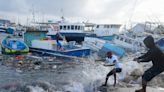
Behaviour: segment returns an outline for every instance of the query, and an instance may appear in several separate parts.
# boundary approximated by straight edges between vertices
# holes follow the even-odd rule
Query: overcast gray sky
[[[125,23],[131,21],[137,21],[139,22],[148,20],[157,22],[159,21],[163,22],[164,20],[164,0],[0,0],[0,18],[10,19],[11,20],[15,22],[17,22],[26,23],[28,19],[28,21],[32,21],[32,11],[34,11],[35,19],[36,21],[57,20],[63,15],[67,20],[71,21],[80,22],[85,21],[96,23]]]

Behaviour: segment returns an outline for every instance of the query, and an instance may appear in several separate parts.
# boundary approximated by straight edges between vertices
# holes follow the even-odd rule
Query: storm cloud
[[[14,19],[19,17],[20,22],[21,21],[25,21],[27,17],[28,18],[32,19],[32,13],[35,13],[37,21],[38,20],[40,20],[42,16],[46,19],[52,19],[59,18],[64,15],[64,17],[76,20],[85,21],[89,20],[89,22],[108,23],[116,23],[128,21],[131,17],[136,20],[143,20],[148,13],[150,17],[150,11],[148,10],[152,10],[152,15],[154,12],[154,15],[158,14],[158,15],[162,20],[163,13],[159,13],[164,9],[164,4],[163,6],[160,2],[164,2],[161,0],[143,0],[145,1],[139,0],[0,0],[0,18],[5,18]],[[153,6],[155,8],[158,6],[159,9],[155,9],[149,6]],[[159,2],[158,2],[156,1],[161,1]]]

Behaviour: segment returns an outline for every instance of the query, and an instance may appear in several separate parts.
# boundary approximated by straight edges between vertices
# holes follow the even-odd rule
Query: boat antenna
[[[134,4],[131,10],[132,10],[132,11],[129,18],[128,22],[131,23],[131,21],[134,14],[137,3],[138,0],[135,0],[134,3]],[[132,24],[130,26],[130,28],[132,28]]]
[[[60,10],[62,15],[61,17],[62,21],[65,21],[64,15],[63,8]]]
[[[35,22],[35,14],[34,5],[32,5],[32,10],[31,8],[32,16],[32,22],[36,23]]]

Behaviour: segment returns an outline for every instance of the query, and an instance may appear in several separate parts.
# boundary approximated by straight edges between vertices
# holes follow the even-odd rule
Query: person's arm
[[[152,60],[152,56],[150,55],[142,59],[139,59],[139,62],[148,62]]]
[[[146,53],[145,53],[141,56],[136,59],[142,59],[147,57],[148,55],[149,57],[149,51]]]
[[[147,62],[151,61],[153,56],[154,56],[152,51],[150,49],[147,53],[137,59],[140,59],[137,61],[142,62]]]

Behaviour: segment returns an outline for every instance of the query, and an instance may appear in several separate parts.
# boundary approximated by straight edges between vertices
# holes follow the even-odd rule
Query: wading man
[[[164,71],[164,53],[160,50],[158,46],[155,45],[154,38],[152,36],[148,36],[143,40],[145,41],[143,41],[145,45],[148,49],[147,53],[142,56],[138,57],[139,58],[134,58],[134,61],[141,62],[147,62],[152,61],[153,66],[144,72],[143,76],[142,77],[142,89],[137,90],[134,92],[146,92],[146,87],[148,82],[156,76]]]

